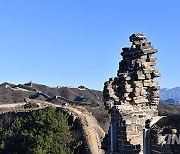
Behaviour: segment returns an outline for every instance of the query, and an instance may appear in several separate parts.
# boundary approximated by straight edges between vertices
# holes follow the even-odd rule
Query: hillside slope
[[[0,85],[0,104],[8,103],[12,103],[23,102],[28,98],[43,100],[45,100],[56,103],[65,102],[69,101],[70,103],[74,103],[84,105],[99,106],[103,105],[103,96],[101,91],[93,90],[86,88],[81,88],[61,87],[47,87],[49,86],[33,83],[22,84],[16,85],[8,83],[4,83]]]
[[[16,85],[7,83],[4,83],[0,85],[0,105],[3,104],[21,103],[29,101],[29,98],[32,99],[39,101],[46,101],[51,103],[63,105],[62,104],[68,103],[72,105],[78,105],[86,107],[88,111],[92,113],[92,114],[98,121],[100,125],[104,130],[106,133],[108,130],[110,118],[109,117],[108,111],[104,109],[103,99],[103,95],[101,91],[89,89],[82,86],[78,88],[66,87],[47,87],[49,86],[33,83],[29,83]]]

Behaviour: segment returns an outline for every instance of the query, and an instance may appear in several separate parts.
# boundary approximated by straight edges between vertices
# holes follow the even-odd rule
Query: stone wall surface
[[[143,137],[142,132],[145,127],[149,127],[150,122],[153,118],[158,116],[157,105],[160,99],[159,92],[159,85],[154,79],[155,77],[159,77],[160,73],[155,69],[156,59],[152,55],[157,52],[143,34],[133,34],[128,38],[132,43],[131,47],[127,47],[123,48],[121,53],[122,57],[122,61],[119,62],[119,69],[116,77],[108,79],[110,80],[106,82],[105,81],[103,94],[106,108],[108,109],[111,114],[111,124],[109,134],[110,138],[109,153],[120,153],[124,154],[133,153],[142,153]]]
[[[179,154],[180,152],[180,115],[171,115],[173,116],[164,117],[160,119],[160,120],[153,124],[149,130],[150,142],[150,153],[153,154]]]

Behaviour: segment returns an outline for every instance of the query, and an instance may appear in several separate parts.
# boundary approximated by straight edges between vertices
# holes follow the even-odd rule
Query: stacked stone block
[[[148,42],[145,36],[141,34],[132,34],[129,39],[132,43],[131,48],[127,47],[122,49],[123,50],[121,54],[123,58],[123,59],[119,64],[119,69],[116,78],[112,78],[111,77],[109,81],[105,83],[104,92],[104,97],[107,102],[109,99],[113,99],[115,104],[117,105],[121,105],[127,103],[129,103],[133,105],[144,104],[151,106],[156,106],[158,103],[160,98],[159,93],[159,84],[155,81],[153,79],[160,76],[159,72],[155,69],[156,60],[153,56],[153,54],[157,52],[157,50],[153,48],[153,47],[150,42]]]

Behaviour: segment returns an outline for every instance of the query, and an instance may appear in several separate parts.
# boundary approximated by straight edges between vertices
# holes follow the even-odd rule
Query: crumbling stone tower
[[[117,73],[117,77],[108,79],[110,80],[106,82],[105,81],[103,95],[104,95],[105,105],[111,114],[111,121],[109,133],[110,142],[109,149],[109,153],[116,153],[125,154],[132,153],[130,154],[138,153],[142,153],[143,145],[143,129],[149,125],[150,121],[154,118],[158,116],[157,105],[160,99],[159,92],[159,84],[153,79],[160,76],[159,72],[155,68],[156,60],[152,55],[157,52],[143,34],[132,34],[129,38],[132,43],[131,47],[122,48],[122,60],[119,64],[119,69]]]

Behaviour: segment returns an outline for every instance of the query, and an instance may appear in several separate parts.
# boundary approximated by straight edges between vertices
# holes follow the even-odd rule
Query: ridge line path
[[[89,112],[88,112],[86,108],[79,106],[69,106],[71,105],[63,106],[54,104],[44,101],[37,101],[36,99],[37,104],[41,107],[33,109],[28,109],[31,110],[36,110],[44,108],[48,106],[51,106],[63,108],[68,110],[72,113],[78,117],[79,117],[86,140],[91,153],[94,154],[104,154],[104,152],[101,148],[101,143],[105,135],[105,133],[103,129],[99,126],[98,122],[93,115]],[[0,105],[0,109],[7,109],[9,108],[11,109],[22,106],[26,103],[15,103],[13,104],[4,104]],[[27,111],[27,108],[26,110],[22,110],[21,108],[20,112]],[[5,111],[8,112],[10,111]]]
[[[63,108],[65,108],[67,109],[79,117],[81,121],[83,129],[89,145],[90,150],[92,154],[102,154],[104,153],[102,149],[101,148],[101,143],[105,135],[105,133],[103,129],[99,126],[98,122],[92,114],[87,111],[87,109],[78,106],[74,108],[75,107],[69,106],[67,106]]]

